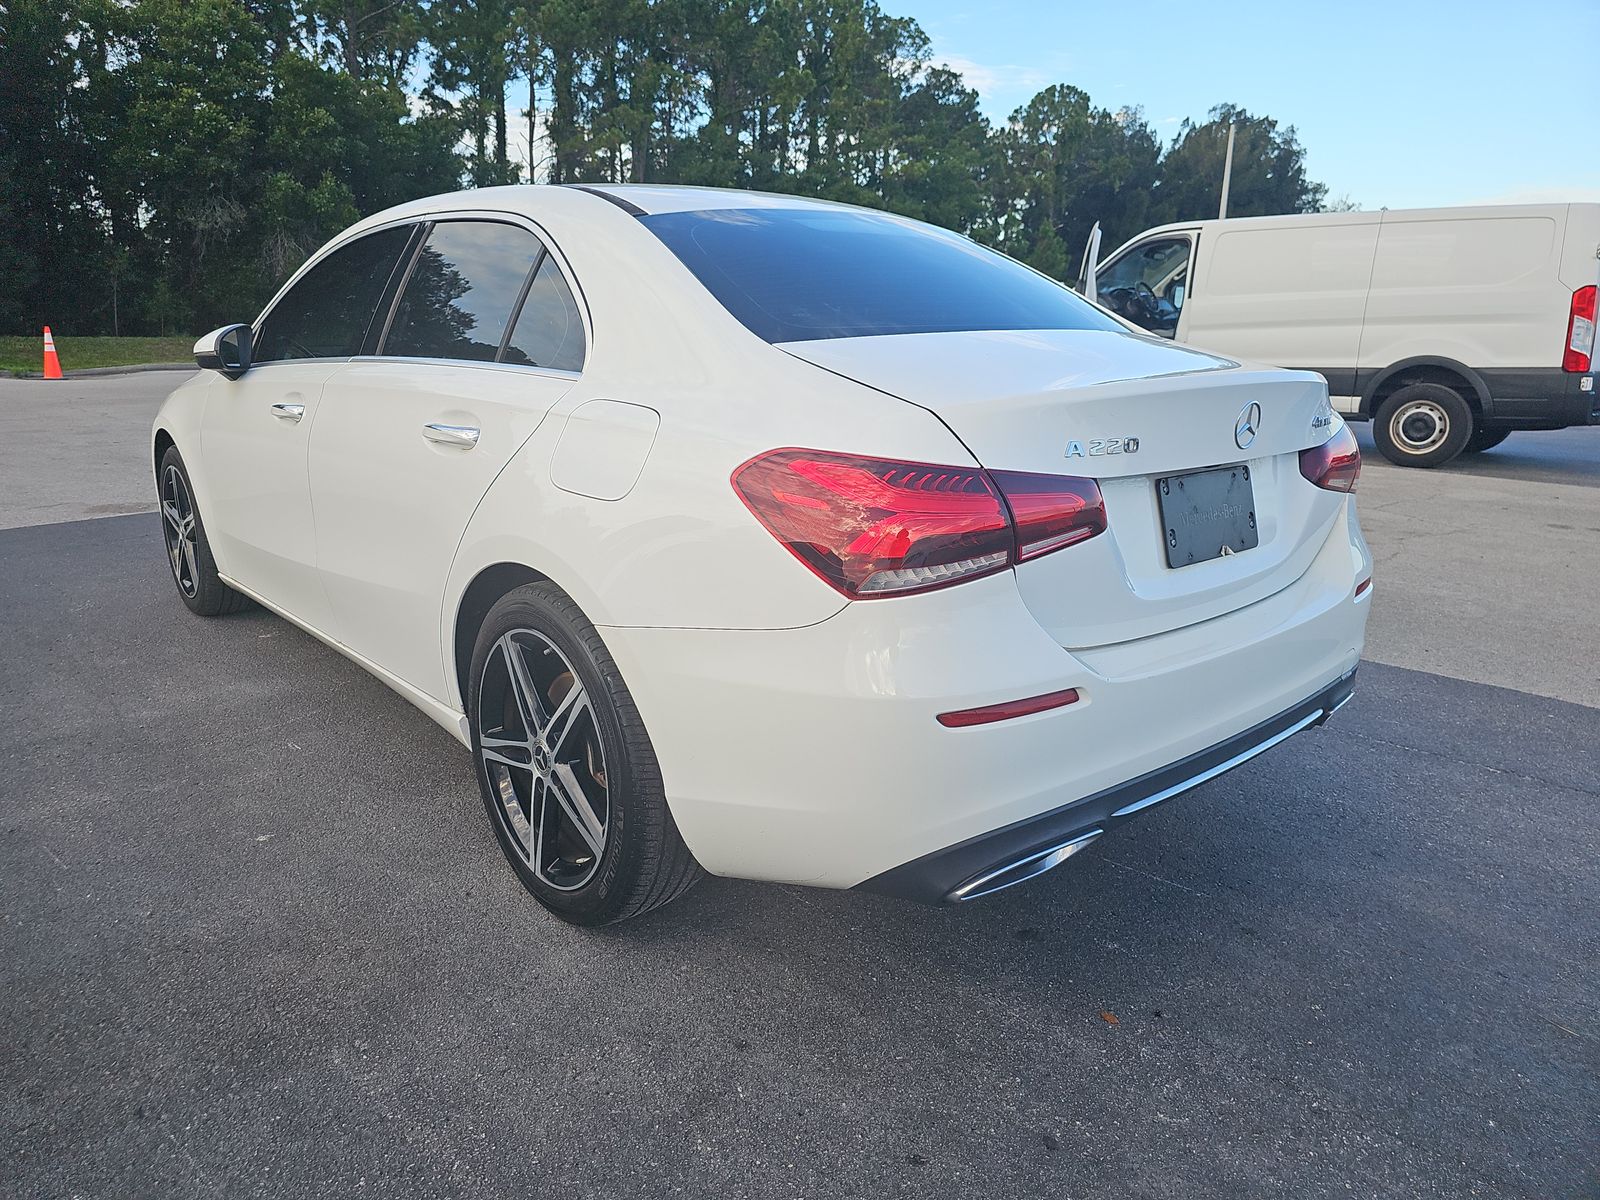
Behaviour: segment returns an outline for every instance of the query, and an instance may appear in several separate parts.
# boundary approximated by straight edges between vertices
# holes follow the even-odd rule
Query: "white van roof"
[[[1529,216],[1543,216],[1561,220],[1567,219],[1572,210],[1588,209],[1600,216],[1600,203],[1576,202],[1568,204],[1498,205],[1403,209],[1385,209],[1203,219],[1170,223],[1144,230],[1127,241],[1132,242],[1156,233],[1215,229],[1247,225],[1253,227],[1278,226],[1288,227],[1324,225],[1334,223],[1370,223],[1386,219],[1403,218],[1409,221],[1498,218]]]

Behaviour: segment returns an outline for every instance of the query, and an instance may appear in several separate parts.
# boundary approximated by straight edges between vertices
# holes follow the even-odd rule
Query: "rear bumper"
[[[1341,686],[1359,661],[1371,591],[1357,598],[1354,587],[1372,571],[1351,502],[1344,503],[1307,571],[1279,592],[1220,617],[1134,641],[1073,651],[1061,647],[1032,616],[1009,572],[923,595],[854,604],[813,627],[759,631],[601,628],[650,733],[675,823],[702,866],[714,874],[843,888],[888,876],[897,868],[1095,800],[1136,782],[1224,746]],[[937,715],[1070,689],[1080,692],[1077,704],[991,724],[947,729]],[[962,857],[936,881],[943,884],[974,860]]]
[[[1490,394],[1485,423],[1496,428],[1552,429],[1600,423],[1600,386],[1594,373],[1583,375],[1568,373],[1558,368],[1513,370],[1486,369],[1479,372]]]
[[[929,903],[956,902],[974,899],[1041,875],[1107,831],[1165,801],[1232,770],[1302,730],[1321,725],[1353,695],[1355,669],[1345,676],[1285,711],[1207,749],[1063,807],[924,856],[858,884],[861,889]]]

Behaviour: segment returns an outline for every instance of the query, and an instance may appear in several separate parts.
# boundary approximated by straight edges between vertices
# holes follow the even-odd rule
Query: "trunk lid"
[[[986,468],[1095,478],[1104,496],[1109,526],[1102,536],[1018,566],[1018,585],[1033,615],[1064,647],[1085,648],[1149,636],[1225,614],[1285,588],[1307,570],[1342,508],[1342,496],[1313,487],[1299,472],[1298,452],[1330,437],[1339,420],[1328,407],[1326,385],[1316,374],[1240,366],[1230,360],[1139,335],[1103,331],[1055,330],[919,334],[786,343],[779,347],[796,357],[929,410],[942,420]],[[1169,567],[1157,485],[1162,478],[1234,463],[1248,466],[1259,542],[1254,548],[1182,567]],[[1241,449],[1235,426],[1259,404],[1260,418]]]

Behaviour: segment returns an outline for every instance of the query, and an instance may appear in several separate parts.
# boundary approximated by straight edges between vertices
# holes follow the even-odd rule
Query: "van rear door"
[[[1563,251],[1562,221],[1569,205],[1392,211],[1385,215],[1374,266],[1358,366],[1378,372],[1399,362],[1424,356],[1451,360],[1478,371],[1558,368],[1573,288],[1559,277]],[[1582,281],[1596,278],[1592,260]]]
[[[1569,206],[1560,270],[1562,286],[1575,294],[1585,287],[1600,287],[1600,204],[1576,203]],[[1582,328],[1574,329],[1574,314],[1580,314],[1588,307],[1583,302],[1583,297],[1575,295],[1569,302],[1567,317],[1562,324],[1562,334],[1575,343],[1571,348],[1581,353],[1586,341],[1590,362],[1589,374],[1594,374],[1600,356],[1594,335],[1585,338]],[[1600,396],[1593,393],[1594,383],[1588,385],[1592,410],[1600,413]]]

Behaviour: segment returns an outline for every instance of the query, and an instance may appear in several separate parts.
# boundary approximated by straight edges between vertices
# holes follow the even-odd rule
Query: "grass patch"
[[[192,361],[193,336],[161,337],[71,337],[55,336],[55,343],[63,370],[68,373],[84,368]],[[30,336],[0,336],[0,372],[39,372],[42,368],[42,333]]]

